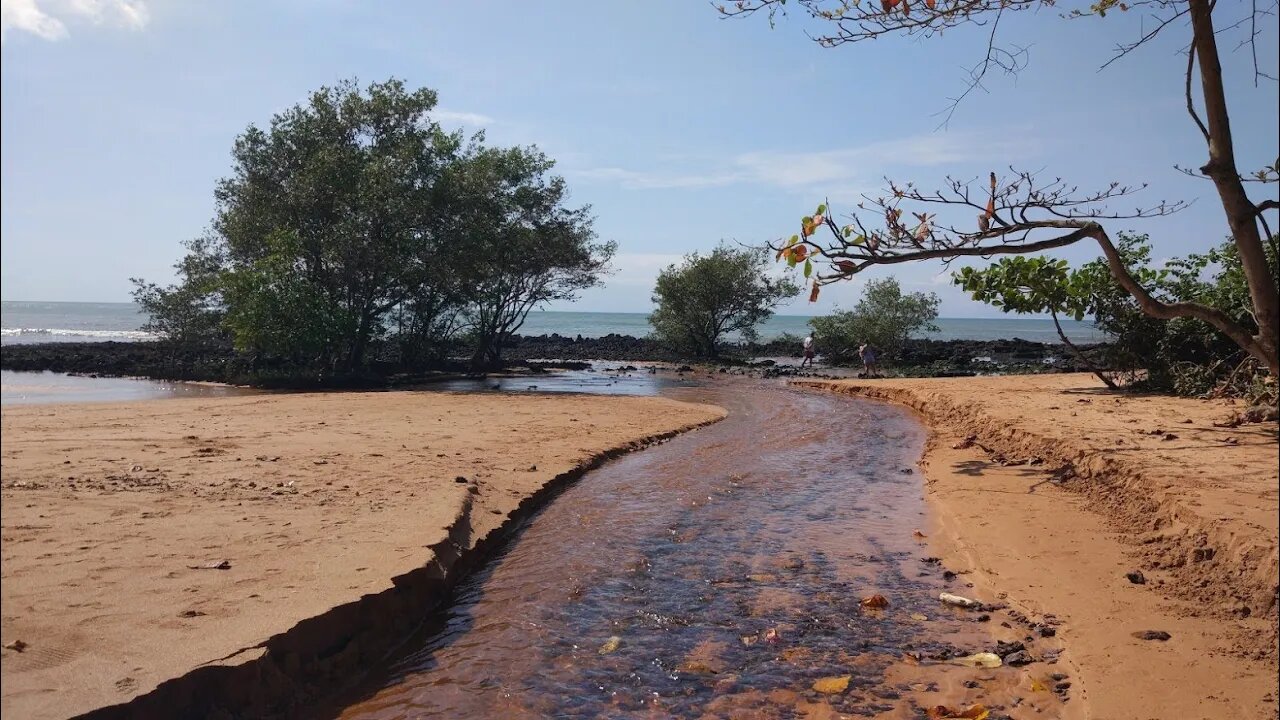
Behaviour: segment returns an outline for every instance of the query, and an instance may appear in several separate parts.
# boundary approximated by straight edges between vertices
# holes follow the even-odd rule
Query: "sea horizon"
[[[0,301],[0,345],[27,344],[46,342],[145,341],[155,337],[141,329],[148,318],[134,302]],[[610,312],[555,310],[537,310],[532,312],[517,334],[528,336],[551,335],[592,338],[614,334],[641,337],[649,335],[652,329],[648,322],[649,312]],[[1022,340],[1051,343],[1061,342],[1050,318],[1009,316],[1005,317],[939,317],[935,322],[939,332],[923,333],[920,337],[939,340]],[[802,336],[809,331],[808,321],[815,315],[777,314],[757,327],[760,340],[767,341],[790,335]],[[1062,325],[1069,338],[1077,342],[1098,342],[1107,337],[1090,323],[1064,319]],[[729,341],[740,339],[730,335]]]

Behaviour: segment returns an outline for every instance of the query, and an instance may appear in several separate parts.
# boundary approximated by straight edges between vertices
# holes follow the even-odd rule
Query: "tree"
[[[550,301],[574,299],[580,290],[599,284],[616,249],[615,243],[596,243],[589,207],[571,208],[564,206],[569,192],[562,177],[548,175],[554,163],[535,148],[480,149],[465,160],[459,172],[457,196],[461,207],[448,226],[455,251],[453,268],[460,280],[465,324],[470,329],[474,345],[472,364],[477,367],[500,365],[502,350],[533,309]]]
[[[299,357],[310,355],[321,370],[350,371],[362,365],[370,341],[382,332],[387,312],[410,299],[406,290],[424,262],[447,262],[439,232],[441,178],[457,158],[462,136],[443,132],[428,116],[436,102],[436,92],[426,89],[409,92],[400,81],[390,80],[361,90],[353,80],[317,90],[308,100],[273,117],[267,132],[251,125],[234,143],[234,173],[218,185],[214,238],[227,261],[228,285],[235,290],[228,319],[239,344]]]
[[[872,229],[856,211],[845,224],[838,224],[824,206],[801,222],[801,230],[786,247],[803,246],[829,263],[831,269],[815,278],[814,295],[819,284],[846,279],[868,267],[923,260],[1040,252],[1092,239],[1100,246],[1111,275],[1147,315],[1161,319],[1194,318],[1210,324],[1268,367],[1273,377],[1280,376],[1277,335],[1280,324],[1280,303],[1275,274],[1265,259],[1278,243],[1264,214],[1280,209],[1280,199],[1250,199],[1245,183],[1273,184],[1280,180],[1280,160],[1246,177],[1238,170],[1218,46],[1218,35],[1234,30],[1246,34],[1240,45],[1253,49],[1253,78],[1275,79],[1259,68],[1256,43],[1269,13],[1250,6],[1204,0],[1103,0],[1066,14],[1071,17],[1106,16],[1109,10],[1149,13],[1155,21],[1132,42],[1121,46],[1107,65],[1134,51],[1185,18],[1190,29],[1187,58],[1177,66],[1186,79],[1186,107],[1207,147],[1207,161],[1198,169],[1183,172],[1210,180],[1217,191],[1249,292],[1251,314],[1243,320],[1196,300],[1163,302],[1130,273],[1102,221],[1109,219],[1142,219],[1176,212],[1185,204],[1161,202],[1128,213],[1111,210],[1107,204],[1142,189],[1115,182],[1100,190],[1083,192],[1060,178],[1045,179],[1030,171],[1012,169],[1002,178],[991,172],[988,183],[948,177],[941,190],[922,190],[912,183],[889,182],[883,195],[867,197],[858,207],[876,219]],[[1054,0],[883,0],[879,3],[854,0],[795,0],[794,4],[827,29],[815,39],[826,48],[898,34],[932,39],[961,24],[987,26],[985,56],[972,70],[970,85],[953,101],[958,104],[993,68],[1015,73],[1025,67],[1026,49],[1002,47],[999,40],[1000,20],[1007,14],[1051,8]],[[719,11],[728,16],[750,15],[765,9],[772,20],[787,0],[738,0]],[[976,226],[959,218],[956,211],[977,212]],[[1200,99],[1198,108],[1192,88],[1198,71]],[[1233,12],[1240,14],[1217,24],[1214,16]],[[820,242],[815,234],[825,229],[831,237]],[[937,211],[953,213],[939,219]]]
[[[893,358],[898,354],[908,338],[922,331],[938,331],[933,322],[937,317],[940,300],[936,294],[916,292],[904,295],[897,279],[891,277],[868,282],[860,299],[853,310],[811,319],[810,324],[815,332],[815,339],[823,354],[838,363],[857,357],[857,347],[865,343],[877,348],[886,358]]]
[[[648,317],[655,336],[675,349],[706,358],[718,358],[718,342],[727,333],[736,332],[749,341],[756,339],[756,327],[771,316],[777,305],[799,293],[799,287],[788,278],[774,279],[767,274],[768,258],[763,249],[733,248],[721,243],[709,255],[687,254],[680,265],[670,265],[659,273],[652,297],[657,309]]]
[[[982,271],[967,267],[953,274],[953,282],[969,292],[974,300],[987,303],[1004,311],[1020,314],[1050,314],[1060,339],[1070,352],[1108,387],[1114,389],[1118,386],[1111,377],[1101,371],[1068,337],[1061,326],[1059,315],[1064,314],[1079,321],[1094,311],[1096,293],[1088,273],[1069,270],[1067,261],[1043,256],[1029,257],[1014,256],[1003,258]],[[1152,288],[1151,282],[1144,282],[1144,286]],[[1107,278],[1105,285],[1115,285]]]

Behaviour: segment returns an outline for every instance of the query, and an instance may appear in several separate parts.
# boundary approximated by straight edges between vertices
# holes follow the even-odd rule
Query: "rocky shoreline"
[[[395,386],[470,371],[465,361],[455,358],[407,367],[393,358],[392,348],[381,348],[368,370],[358,375],[321,378],[299,378],[260,360],[255,362],[227,347],[200,352],[178,350],[161,342],[108,342],[18,344],[5,346],[0,353],[0,369],[33,372],[43,371],[105,377],[141,377],[162,380],[206,381],[274,387],[342,386],[357,387]],[[921,340],[910,340],[891,369],[892,374],[911,377],[932,377],[1084,371],[1062,345],[1019,340]],[[582,366],[587,361],[669,362],[699,364],[695,359],[677,353],[653,339],[613,334],[596,338],[553,335],[515,337],[505,355],[508,365],[545,369]],[[787,360],[800,358],[795,342],[774,342],[724,347],[721,358],[708,364],[724,366],[766,366],[774,368],[770,374],[798,375]]]

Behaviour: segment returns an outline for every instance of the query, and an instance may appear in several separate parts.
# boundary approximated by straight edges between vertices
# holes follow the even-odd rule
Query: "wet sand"
[[[240,671],[270,654],[274,670],[254,669],[244,692],[259,692],[313,662],[318,683],[387,648],[353,639],[362,624],[404,622],[387,607],[410,606],[439,589],[452,564],[509,524],[534,495],[606,455],[724,417],[721,409],[656,398],[394,392],[307,394],[134,403],[6,407],[3,412],[3,643],[25,642],[23,651],[3,650],[3,714],[26,718],[64,717],[129,700],[190,672]],[[389,627],[383,635],[406,635],[413,627]]]
[[[1277,423],[1215,427],[1242,406],[1224,402],[1109,394],[1090,374],[1006,377],[858,381],[802,381],[798,384],[895,402],[917,410],[932,430],[925,457],[928,497],[937,521],[929,539],[947,564],[975,583],[975,594],[994,594],[1032,614],[1056,613],[1077,698],[1084,700],[1091,718],[1276,718],[1277,588]],[[1168,632],[1168,641],[1138,639],[1134,634],[1149,630]],[[1140,570],[1144,583],[1132,583],[1125,574]]]

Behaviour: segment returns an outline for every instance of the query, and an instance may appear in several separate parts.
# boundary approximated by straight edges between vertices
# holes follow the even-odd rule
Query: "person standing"
[[[803,350],[803,359],[799,368],[804,368],[807,362],[812,367],[816,353],[812,333],[810,333],[802,340]]]
[[[872,345],[865,343],[859,346],[859,355],[864,364],[864,373],[865,377],[870,378],[878,376],[879,372],[876,351]]]

